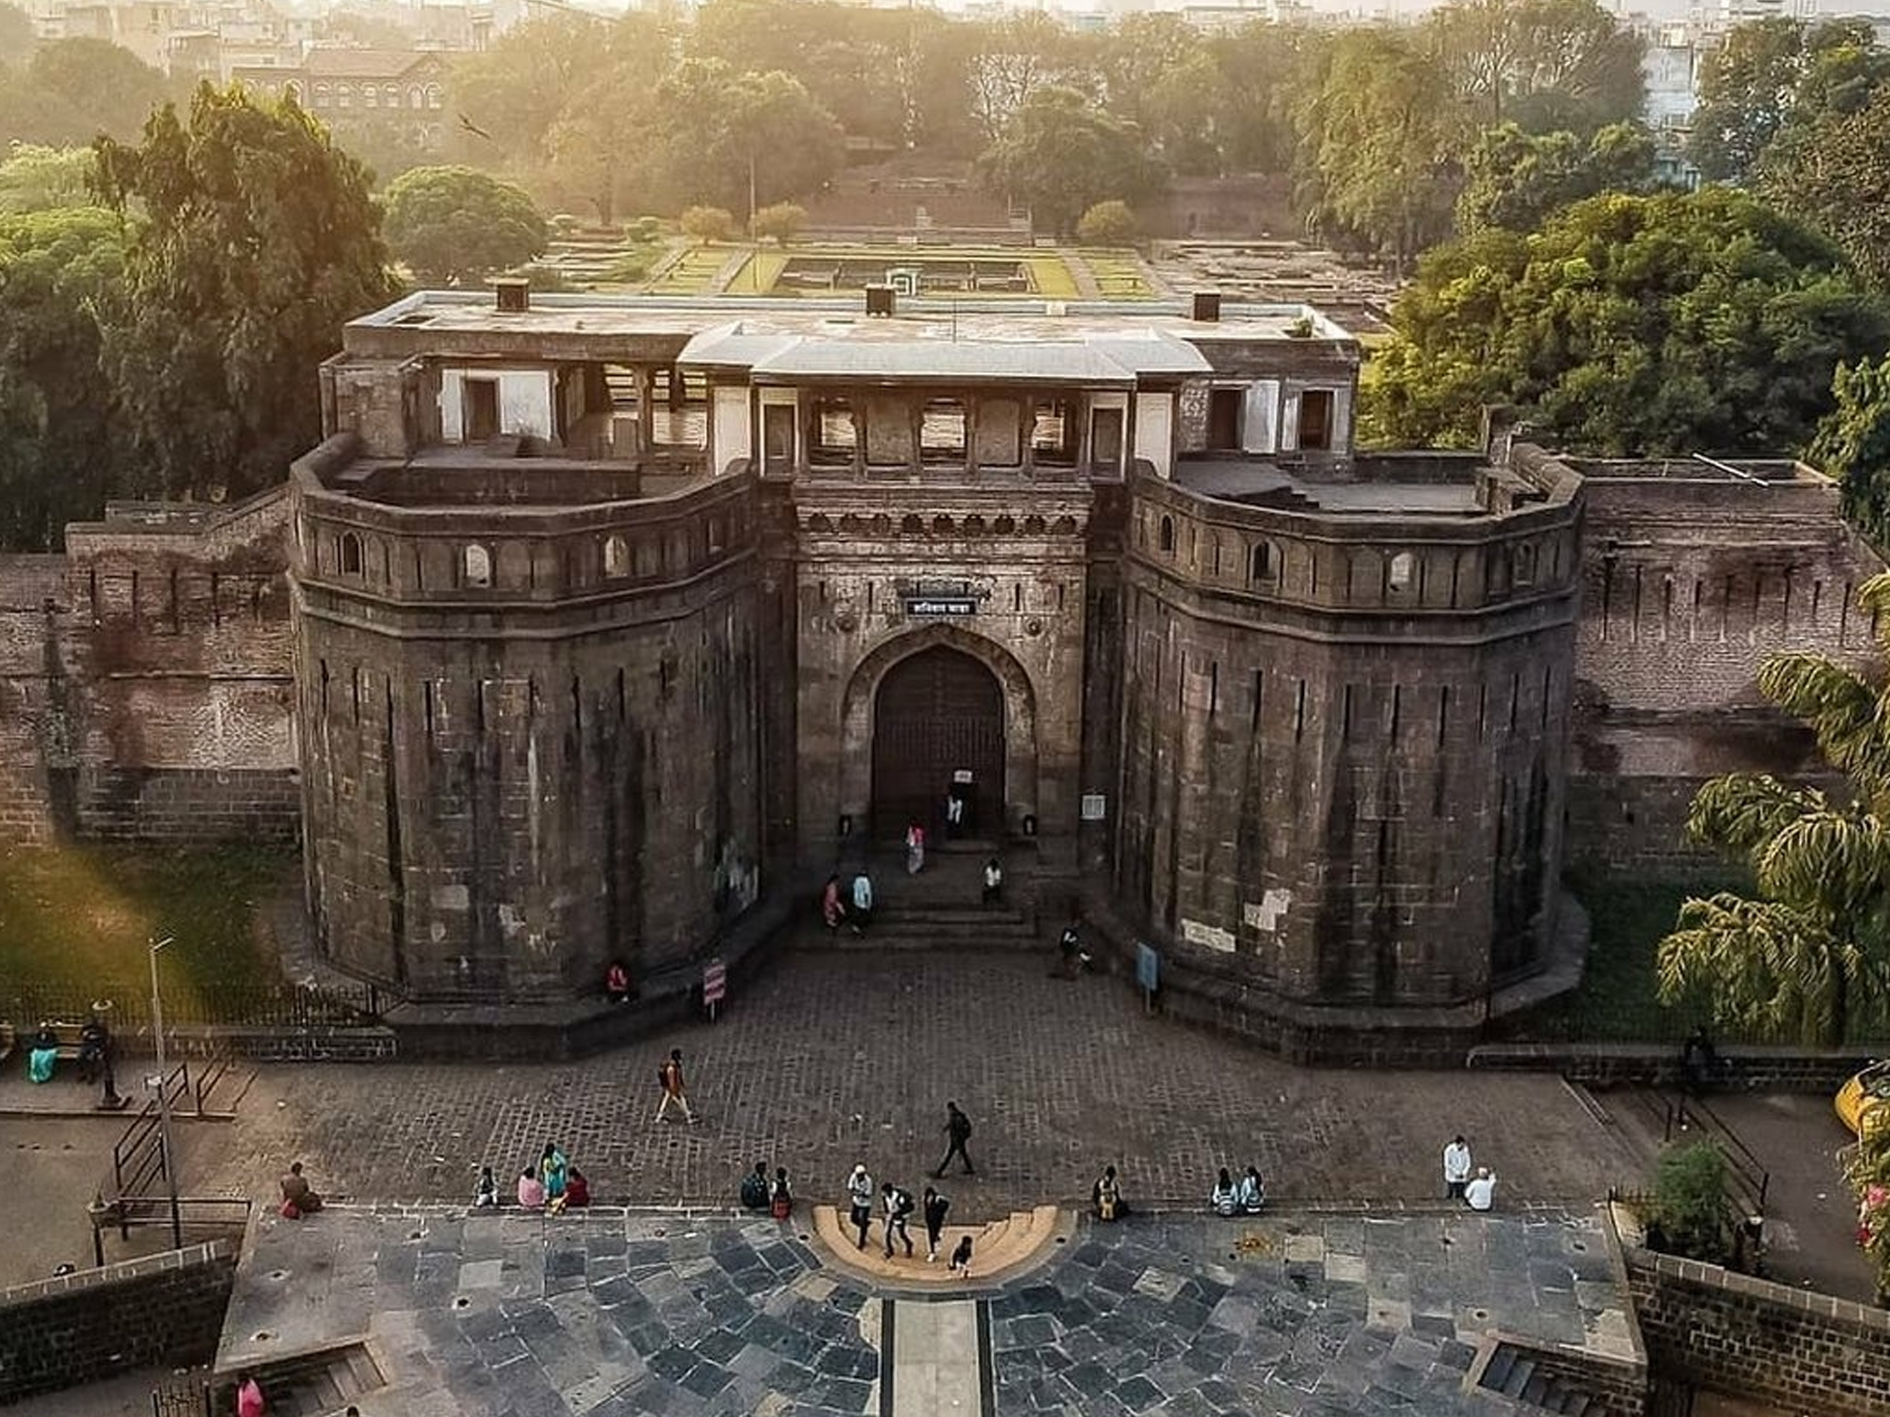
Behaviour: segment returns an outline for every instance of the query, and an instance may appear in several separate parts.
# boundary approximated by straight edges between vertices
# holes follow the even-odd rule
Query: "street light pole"
[[[167,1084],[165,1042],[158,969],[158,958],[161,950],[174,941],[168,936],[151,943],[149,952],[151,969],[152,1015],[155,1035],[158,1072],[156,1082],[158,1094],[160,1121],[160,1145],[168,1192],[174,1248],[182,1249],[181,1223]]]

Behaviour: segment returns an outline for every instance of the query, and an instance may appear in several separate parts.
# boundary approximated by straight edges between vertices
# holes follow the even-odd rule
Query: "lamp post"
[[[168,1192],[174,1248],[182,1249],[181,1222],[171,1129],[166,1070],[165,1037],[162,1017],[158,967],[158,959],[160,951],[174,941],[168,936],[151,943],[149,952],[151,973],[152,1013],[158,1069],[155,1081],[159,1105],[161,1154]]]

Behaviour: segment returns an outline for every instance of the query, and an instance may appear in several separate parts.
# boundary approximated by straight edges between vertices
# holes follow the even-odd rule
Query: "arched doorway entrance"
[[[880,838],[898,838],[914,820],[935,831],[943,822],[945,798],[953,788],[966,800],[961,835],[997,836],[1004,829],[1005,715],[1003,688],[990,669],[970,654],[940,644],[913,654],[886,671],[874,698],[873,743],[872,830]]]

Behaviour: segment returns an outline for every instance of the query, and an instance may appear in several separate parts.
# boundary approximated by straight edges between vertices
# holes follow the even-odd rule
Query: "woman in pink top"
[[[237,1417],[265,1417],[266,1404],[263,1392],[253,1374],[245,1373],[237,1392],[236,1407]]]
[[[542,1210],[546,1203],[546,1191],[543,1183],[536,1175],[534,1168],[527,1166],[519,1179],[517,1189],[517,1199],[520,1206],[527,1209]]]

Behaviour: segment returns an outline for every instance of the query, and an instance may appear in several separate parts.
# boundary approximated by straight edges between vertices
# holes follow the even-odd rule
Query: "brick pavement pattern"
[[[726,1205],[755,1160],[788,1167],[803,1203],[843,1201],[842,1184],[854,1161],[916,1192],[945,1151],[946,1101],[955,1099],[970,1113],[976,1178],[953,1175],[954,1221],[985,1220],[1044,1201],[1081,1199],[1104,1162],[1120,1165],[1128,1198],[1204,1204],[1217,1167],[1259,1165],[1277,1199],[1433,1201],[1441,1196],[1440,1148],[1459,1131],[1499,1176],[1498,1202],[1585,1203],[1638,1176],[1636,1159],[1553,1076],[1315,1070],[1286,1065],[1248,1045],[1143,1014],[1139,996],[1117,979],[1050,977],[1052,953],[878,956],[793,949],[714,1023],[670,1029],[604,1057],[540,1066],[405,1064],[267,1067],[235,1128],[232,1162],[202,1182],[267,1194],[289,1158],[305,1159],[319,1189],[358,1198],[467,1200],[481,1164],[492,1164],[503,1190],[554,1139],[592,1179],[598,1200]],[[683,1048],[699,1125],[653,1124],[659,1063],[672,1045]]]

